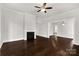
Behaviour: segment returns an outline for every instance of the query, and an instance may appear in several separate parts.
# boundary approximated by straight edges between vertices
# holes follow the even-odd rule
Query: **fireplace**
[[[30,41],[34,40],[34,32],[27,32],[27,40]]]

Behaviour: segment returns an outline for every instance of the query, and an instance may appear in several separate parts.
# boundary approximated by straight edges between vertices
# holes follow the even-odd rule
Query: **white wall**
[[[74,27],[75,34],[74,32],[75,36],[74,35],[75,42],[74,43],[78,45],[79,45],[79,16],[77,16],[75,22],[75,26],[74,24],[75,28]]]
[[[49,27],[48,29],[49,24],[47,23],[38,23],[37,26],[37,35],[45,37],[46,37],[48,38],[49,36],[48,37],[49,33],[48,34]]]
[[[2,43],[1,40],[1,3],[0,5],[0,48],[2,44],[1,43]]]
[[[63,27],[62,22],[57,25],[58,29],[57,34],[59,36],[70,38],[74,38],[74,20],[76,19],[72,18],[69,18],[71,19],[65,19],[64,21],[64,25]]]
[[[24,38],[23,33],[24,35],[23,31],[24,33],[23,29],[24,31],[23,24],[23,14],[19,12],[15,12],[14,10],[8,9],[3,9],[2,12],[2,20],[1,24],[2,22],[1,28],[2,32],[1,30],[2,34],[1,38],[3,42],[9,41],[13,41],[17,40],[22,39]]]

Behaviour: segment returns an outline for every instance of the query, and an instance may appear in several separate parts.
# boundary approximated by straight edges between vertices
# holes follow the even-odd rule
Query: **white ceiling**
[[[38,9],[33,6],[41,6],[43,4],[41,3],[4,3],[3,6],[7,8],[9,8],[20,11],[25,12],[27,12],[38,16],[44,18],[55,15],[68,11],[72,10],[73,9],[79,8],[79,3],[47,3],[47,6],[53,7],[53,9],[49,10],[48,9],[46,14],[43,12],[37,12]]]

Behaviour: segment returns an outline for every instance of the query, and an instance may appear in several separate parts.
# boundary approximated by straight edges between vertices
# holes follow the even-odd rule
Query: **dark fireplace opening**
[[[27,41],[33,41],[34,39],[34,32],[27,32]]]

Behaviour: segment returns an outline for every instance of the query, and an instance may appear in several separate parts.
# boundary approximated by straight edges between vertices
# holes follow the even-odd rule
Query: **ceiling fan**
[[[46,4],[48,3],[42,3],[44,4],[40,7],[39,6],[35,6],[33,7],[38,8],[40,9],[36,12],[45,11],[43,12],[47,13],[46,9],[52,9],[52,7],[46,7]]]

